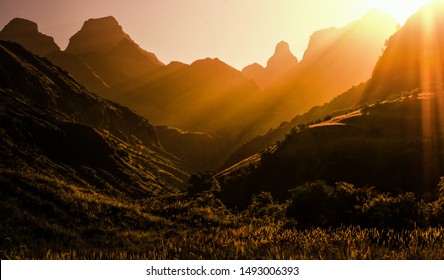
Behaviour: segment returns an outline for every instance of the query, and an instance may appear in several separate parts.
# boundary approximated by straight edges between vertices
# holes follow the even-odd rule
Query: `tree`
[[[199,172],[198,174],[192,174],[190,177],[188,181],[188,188],[187,190],[189,194],[193,195],[204,192],[204,191],[208,191],[212,190],[213,186],[213,178],[214,174],[208,171],[204,173]]]

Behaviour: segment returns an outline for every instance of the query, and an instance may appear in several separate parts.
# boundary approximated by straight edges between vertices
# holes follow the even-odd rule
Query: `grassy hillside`
[[[0,202],[8,210],[1,212],[3,223],[8,227],[2,227],[2,240],[0,255],[2,259],[179,259],[315,259],[441,259],[444,252],[443,242],[444,230],[441,226],[406,229],[372,228],[357,226],[345,226],[325,228],[317,227],[299,230],[296,219],[285,216],[290,203],[279,204],[268,194],[262,194],[256,197],[245,211],[236,212],[226,209],[222,203],[209,192],[194,197],[185,195],[168,195],[145,199],[132,200],[121,198],[117,199],[98,193],[88,192],[81,188],[48,178],[40,177],[32,180],[32,192],[22,192],[23,188],[30,187],[22,182],[17,190],[23,198],[18,201],[9,199]],[[22,213],[23,202],[34,206],[35,210],[31,214]],[[26,174],[16,174],[12,177],[25,178]],[[59,190],[55,193],[54,186]]]
[[[221,184],[224,202],[238,204],[246,203],[252,194],[267,190],[280,197],[285,197],[289,189],[306,181],[325,180],[330,183],[345,181],[361,186],[374,186],[380,190],[396,193],[410,191],[420,194],[432,191],[444,173],[444,152],[442,148],[444,143],[444,130],[440,124],[444,122],[444,116],[439,109],[442,105],[443,93],[431,94],[412,95],[396,100],[373,105],[348,114],[335,117],[321,123],[308,126],[301,125],[275,146],[263,151],[259,156],[254,156],[246,160],[237,168],[235,167],[216,176]]]
[[[185,183],[189,176],[186,165],[163,150],[154,129],[148,121],[124,107],[102,99],[87,91],[65,72],[47,61],[28,52],[19,45],[0,41],[0,81],[0,180],[2,227],[1,233],[2,251],[9,242],[16,244],[31,241],[36,248],[43,244],[70,244],[82,239],[90,231],[97,235],[118,225],[123,228],[126,223],[116,216],[98,227],[102,215],[111,215],[125,200],[128,208],[133,200],[164,194],[177,193],[184,190]]]

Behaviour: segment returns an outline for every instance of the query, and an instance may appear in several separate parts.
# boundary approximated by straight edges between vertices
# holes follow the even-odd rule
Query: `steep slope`
[[[1,107],[1,170],[9,170],[6,174],[20,170],[32,175],[42,174],[74,184],[80,184],[86,188],[107,193],[115,193],[122,195],[148,196],[158,193],[169,192],[181,189],[188,175],[179,161],[163,151],[154,128],[146,119],[135,114],[127,108],[100,98],[88,92],[63,70],[53,65],[46,60],[35,56],[28,52],[19,45],[2,41],[0,45]]]
[[[277,44],[274,53],[272,57],[268,60],[265,68],[256,63],[245,67],[242,72],[246,77],[255,81],[263,90],[269,86],[284,75],[287,72],[298,64],[298,59],[290,52],[289,46],[287,42],[282,41]]]

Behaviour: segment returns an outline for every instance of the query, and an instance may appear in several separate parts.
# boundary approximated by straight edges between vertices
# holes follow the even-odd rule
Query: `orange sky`
[[[290,0],[93,0],[1,0],[0,19],[0,29],[15,17],[26,18],[37,22],[41,32],[54,37],[57,43],[64,50],[70,37],[81,28],[84,20],[111,15],[117,19],[127,33],[142,47],[154,53],[165,63],[175,60],[190,63],[195,60],[206,57],[216,57],[239,69],[254,62],[264,65],[273,52],[275,46],[279,41],[286,40],[294,53],[300,60],[307,45],[309,37],[316,30],[332,26],[340,27],[362,16],[373,6],[377,7],[393,14],[400,21],[404,20],[399,11],[409,13],[426,1],[393,0],[312,0],[308,1]]]

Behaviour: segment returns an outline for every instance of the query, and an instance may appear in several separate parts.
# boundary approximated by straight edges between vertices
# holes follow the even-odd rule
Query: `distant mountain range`
[[[340,88],[346,88],[365,80],[366,76],[357,70],[343,72],[345,64],[349,68],[362,68],[368,74],[376,61],[375,48],[380,52],[384,41],[393,29],[393,21],[374,11],[355,23],[341,29],[333,28],[315,33],[301,63],[291,53],[287,43],[282,42],[277,45],[275,53],[269,60],[266,68],[255,66],[244,68],[243,73],[216,59],[202,59],[188,65],[176,61],[165,65],[153,54],[141,49],[112,17],[87,20],[79,32],[72,36],[66,50],[60,51],[51,38],[38,32],[37,24],[21,19],[15,19],[0,32],[0,38],[17,42],[34,52],[44,56],[57,65],[65,69],[82,84],[91,91],[129,107],[158,125],[165,125],[187,131],[208,135],[206,147],[215,147],[200,155],[197,149],[184,153],[182,148],[170,146],[166,149],[173,153],[182,150],[181,154],[174,154],[199,168],[215,169],[222,164],[233,151],[254,137],[263,133],[306,108],[319,104],[340,93]],[[46,38],[46,52],[39,52],[42,47],[39,40],[29,40],[38,37]],[[317,82],[307,87],[300,87],[302,81],[314,78]],[[364,46],[371,49],[365,56],[355,54]],[[32,31],[33,35],[23,35],[22,29]],[[201,143],[186,142],[191,146]],[[195,154],[190,159],[183,156]],[[341,87],[335,86],[340,79]],[[378,22],[375,26],[368,22]],[[211,163],[203,158],[212,159]],[[265,92],[261,88],[269,87]]]

